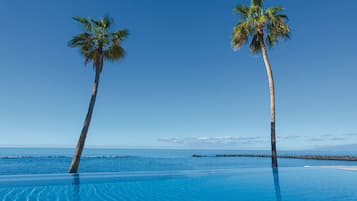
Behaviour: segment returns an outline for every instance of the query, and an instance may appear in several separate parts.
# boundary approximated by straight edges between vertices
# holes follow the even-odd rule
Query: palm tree
[[[263,8],[263,0],[252,0],[250,6],[248,7],[244,5],[239,5],[234,8],[234,12],[238,15],[240,20],[234,27],[232,35],[232,47],[236,50],[248,42],[251,37],[250,48],[250,52],[254,54],[262,52],[269,82],[271,118],[271,140],[272,162],[272,167],[277,167],[276,139],[275,126],[275,97],[273,76],[267,54],[266,43],[269,47],[273,47],[280,39],[289,39],[290,30],[288,25],[286,24],[287,16],[281,13],[284,8],[280,6],[267,8]]]
[[[125,50],[121,47],[121,43],[128,35],[128,30],[118,30],[114,32],[110,32],[110,29],[112,22],[107,16],[100,20],[88,19],[81,17],[73,17],[74,20],[80,23],[84,26],[84,32],[74,36],[69,42],[69,47],[79,47],[81,53],[85,59],[85,64],[92,62],[95,72],[95,78],[88,110],[80,136],[68,171],[70,173],[77,173],[80,162],[80,158],[83,150],[86,138],[92,115],[96,99],[99,80],[103,67],[103,61],[105,60],[114,61],[122,59],[125,55]]]

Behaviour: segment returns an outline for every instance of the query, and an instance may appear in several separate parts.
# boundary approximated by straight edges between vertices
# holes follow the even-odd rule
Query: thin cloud
[[[304,137],[302,136],[293,135],[291,136],[277,136],[277,139],[286,140],[298,139]]]
[[[255,137],[243,136],[239,137],[235,136],[219,136],[217,137],[185,137],[181,138],[177,137],[167,138],[159,138],[158,141],[162,142],[178,144],[195,145],[231,145],[244,143],[251,144],[263,142],[265,141],[260,137],[253,136]]]
[[[237,145],[242,146],[249,145],[258,146],[266,144],[270,142],[270,136],[217,136],[215,137],[201,136],[199,137],[177,137],[161,138],[157,139],[159,142],[178,145],[203,146],[233,146]],[[278,143],[280,142],[281,145],[287,145],[291,146],[301,144],[313,144],[317,145],[326,144],[336,144],[336,142],[341,143],[345,141],[349,141],[353,140],[357,137],[357,133],[343,133],[345,134],[334,135],[330,134],[312,135],[278,135],[277,138]]]
[[[333,137],[335,135],[329,134],[325,134],[321,135],[321,137]]]
[[[306,139],[309,141],[325,141],[326,139],[327,138],[317,137],[313,137],[311,138]]]

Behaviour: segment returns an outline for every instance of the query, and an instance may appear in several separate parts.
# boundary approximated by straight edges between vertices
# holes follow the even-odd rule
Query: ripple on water
[[[327,169],[293,168],[286,169],[282,168],[279,172],[279,176],[274,175],[271,169],[265,169],[243,170],[222,173],[202,172],[186,172],[181,176],[176,176],[161,174],[156,173],[144,178],[145,173],[138,173],[134,176],[109,174],[104,173],[100,174],[83,176],[74,182],[70,180],[66,183],[58,183],[21,186],[19,185],[11,187],[0,187],[0,201],[235,201],[239,200],[244,201],[282,201],[348,201],[357,200],[357,194],[354,189],[357,184],[357,172],[353,172]],[[107,178],[101,182],[97,181],[98,175]],[[59,179],[60,175],[55,175],[53,178]],[[85,176],[90,179],[90,182],[86,182]],[[47,175],[40,178],[46,178],[51,177]],[[133,179],[128,179],[128,177],[133,177]]]

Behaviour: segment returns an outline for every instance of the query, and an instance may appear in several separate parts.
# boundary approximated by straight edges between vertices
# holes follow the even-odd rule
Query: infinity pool
[[[0,176],[0,201],[36,201],[40,200],[59,201],[112,201],[117,200],[132,201],[255,201],[338,201],[357,200],[357,172],[331,169],[323,169],[316,167],[311,168],[282,168],[275,170],[268,168],[244,168],[228,170],[182,171],[161,171],[139,172],[107,173],[87,173],[75,175],[63,174],[22,175],[6,176]]]

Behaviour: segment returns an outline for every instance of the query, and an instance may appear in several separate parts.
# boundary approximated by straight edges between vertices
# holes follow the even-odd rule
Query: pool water
[[[244,168],[217,170],[193,170],[171,171],[146,171],[72,174],[8,175],[0,176],[0,201],[6,201],[33,201],[43,200],[60,201],[109,201],[113,200],[134,201],[348,201],[357,200],[357,172],[313,167],[308,168],[300,167],[285,167],[274,170],[270,168]]]

